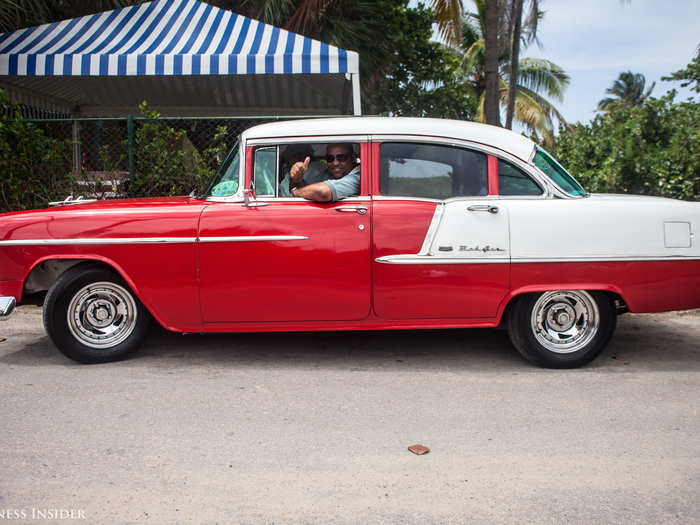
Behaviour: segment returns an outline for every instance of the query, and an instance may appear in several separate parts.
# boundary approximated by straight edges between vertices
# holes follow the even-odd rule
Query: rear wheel
[[[71,268],[59,277],[47,294],[44,304],[43,318],[46,331],[59,350],[71,359],[84,363],[98,363],[122,359],[137,349],[146,334],[150,317],[149,313],[119,275],[106,268],[89,264],[81,264]]]
[[[589,292],[581,290],[561,290],[545,292],[541,294],[527,294],[516,298],[507,320],[507,325],[510,338],[516,348],[526,359],[539,366],[551,368],[572,368],[581,366],[593,360],[607,345],[616,327],[616,311],[612,299],[604,292]]]

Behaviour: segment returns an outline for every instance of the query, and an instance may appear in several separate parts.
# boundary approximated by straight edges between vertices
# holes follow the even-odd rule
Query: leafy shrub
[[[181,195],[204,186],[213,172],[211,157],[216,157],[216,153],[207,151],[202,155],[190,141],[185,129],[177,129],[168,121],[160,120],[158,112],[149,109],[145,101],[139,106],[145,119],[138,121],[134,134],[136,169],[133,184],[129,189],[130,195],[139,197]],[[225,129],[217,134],[226,135]],[[217,146],[212,146],[213,150],[218,151]]]
[[[49,138],[41,129],[34,124],[24,120],[17,105],[11,102],[5,93],[0,89],[0,104],[4,110],[0,115],[0,212],[45,207],[49,201],[65,198],[75,188],[76,180],[65,167],[70,166],[71,154],[71,141]]]
[[[683,102],[674,102],[676,91],[671,91],[662,98],[648,98],[642,106],[616,109],[608,114],[598,116],[589,124],[577,124],[568,129],[561,128],[556,141],[556,152],[562,164],[591,192],[644,194],[700,201],[700,105],[691,99]]]

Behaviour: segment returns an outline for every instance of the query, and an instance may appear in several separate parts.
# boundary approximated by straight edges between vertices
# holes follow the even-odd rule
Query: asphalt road
[[[40,308],[25,305],[0,330],[0,438],[0,521],[40,523],[52,514],[59,523],[582,523],[700,523],[700,311],[648,316],[624,315],[610,347],[585,369],[559,371],[536,369],[519,358],[502,330],[473,330],[183,336],[154,329],[138,357],[121,363],[86,366],[73,363],[57,352],[43,332]],[[422,457],[410,453],[406,447],[420,442],[432,450]]]

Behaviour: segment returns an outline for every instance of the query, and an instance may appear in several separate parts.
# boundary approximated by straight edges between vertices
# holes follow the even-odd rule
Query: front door
[[[371,209],[368,197],[352,197],[333,203],[317,203],[298,198],[277,198],[274,193],[268,197],[260,197],[249,207],[240,202],[215,202],[206,207],[200,219],[199,238],[199,275],[203,323],[331,321],[364,319],[370,313],[370,231]],[[274,180],[268,187],[275,188]]]

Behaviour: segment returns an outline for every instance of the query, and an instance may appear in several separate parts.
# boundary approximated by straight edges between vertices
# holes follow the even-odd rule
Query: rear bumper
[[[14,309],[16,304],[16,300],[14,296],[0,296],[0,320],[4,320],[8,318]]]

